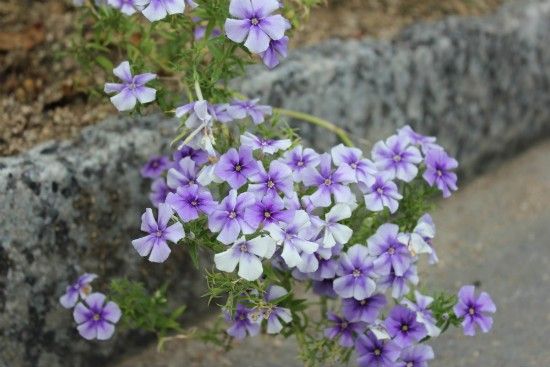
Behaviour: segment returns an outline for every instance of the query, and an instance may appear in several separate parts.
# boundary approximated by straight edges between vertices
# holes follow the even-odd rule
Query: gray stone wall
[[[463,173],[470,175],[550,132],[550,49],[546,46],[550,35],[550,0],[532,0],[507,7],[495,15],[483,18],[452,18],[442,22],[422,24],[410,28],[392,41],[333,41],[295,52],[276,71],[268,72],[261,68],[251,69],[249,78],[240,82],[239,89],[251,96],[259,95],[269,104],[311,113],[338,123],[351,133],[356,141],[367,146],[374,141],[389,134],[407,121],[419,131],[435,135],[460,160]],[[147,280],[152,288],[166,281],[172,281],[179,301],[192,301],[190,312],[205,310],[195,303],[204,287],[181,249],[175,250],[167,263],[162,265],[146,264],[132,250],[129,241],[139,234],[139,216],[147,205],[148,183],[139,177],[138,169],[150,155],[164,149],[177,122],[153,116],[149,118],[115,118],[87,129],[74,141],[45,144],[17,157],[0,159],[0,366],[97,366],[110,356],[121,353],[148,338],[140,335],[119,335],[107,343],[85,342],[76,333],[70,312],[59,307],[57,301],[66,284],[84,270],[101,274],[96,289],[113,276]],[[300,125],[305,135],[318,147],[323,148],[336,141],[330,134],[307,125]]]

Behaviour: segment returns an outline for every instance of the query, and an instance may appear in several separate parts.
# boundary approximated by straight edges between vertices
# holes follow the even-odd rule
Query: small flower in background
[[[423,295],[419,292],[415,290],[415,302],[405,298],[401,302],[417,314],[417,320],[425,326],[427,330],[429,336],[434,337],[438,337],[441,331],[436,325],[437,322],[432,313],[429,307],[433,302],[434,299],[431,297]]]
[[[285,36],[278,40],[271,40],[268,47],[265,51],[260,53],[263,62],[269,69],[273,69],[280,63],[280,59],[287,57],[288,51],[289,37]]]
[[[262,258],[271,258],[275,250],[275,243],[269,236],[261,236],[247,241],[243,237],[233,244],[229,249],[214,256],[214,261],[217,269],[227,272],[233,272],[239,264],[238,275],[245,280],[252,281],[258,279],[261,275],[263,271],[263,267],[261,261]]]
[[[398,305],[393,307],[384,323],[387,331],[397,345],[403,348],[410,346],[419,341],[427,335],[426,328],[416,320],[416,313],[402,306]]]
[[[154,101],[156,97],[156,90],[145,86],[146,83],[156,78],[156,74],[150,73],[146,73],[133,76],[130,69],[130,65],[128,61],[124,61],[112,71],[118,78],[122,80],[122,83],[106,83],[104,89],[104,93],[118,93],[109,99],[119,111],[127,111],[133,109],[138,101],[142,104],[148,103]]]
[[[399,202],[403,197],[399,192],[396,184],[392,180],[390,175],[386,173],[380,173],[375,175],[374,181],[370,186],[360,181],[359,183],[359,187],[364,194],[364,199],[366,208],[374,212],[381,211],[387,206],[392,214],[396,212],[399,206]]]
[[[227,123],[233,121],[234,118],[230,115],[227,109],[229,106],[229,104],[212,104],[214,105],[209,105],[208,108],[209,113],[213,116],[215,120],[220,122],[223,123]],[[214,34],[215,29],[212,33]]]
[[[440,145],[436,144],[436,137],[426,136],[418,133],[413,130],[409,125],[406,125],[401,128],[397,130],[399,136],[409,140],[411,144],[416,145],[421,147],[423,153],[426,154],[429,150],[434,149],[444,149]]]
[[[366,328],[366,324],[359,322],[351,322],[343,318],[342,318],[331,312],[330,311],[327,315],[328,320],[332,323],[331,327],[325,329],[324,334],[328,339],[332,339],[339,338],[339,345],[343,347],[349,348],[353,347],[355,337],[362,334]]]
[[[258,164],[252,155],[252,151],[249,147],[241,146],[238,151],[234,148],[229,149],[226,153],[221,156],[215,167],[214,171],[217,176],[228,183],[232,188],[237,189],[239,188],[247,182],[247,178],[253,174],[258,170]]]
[[[137,12],[138,8],[144,1],[142,0],[107,0],[108,5],[109,5],[121,11],[123,14],[127,15],[131,15]]]
[[[416,165],[422,161],[422,156],[417,148],[409,145],[409,140],[394,134],[385,141],[380,141],[375,144],[372,151],[372,156],[377,167],[380,171],[387,172],[392,179],[395,178],[408,182],[413,180],[416,176],[418,172],[418,168]]]
[[[329,212],[325,214],[325,220],[322,225],[323,227],[323,239],[322,241],[323,247],[328,248],[334,247],[336,244],[345,245],[349,240],[353,234],[353,230],[347,226],[339,223],[338,222],[351,217],[351,208],[345,204],[336,204],[331,208]]]
[[[283,200],[277,196],[265,196],[262,200],[256,202],[245,210],[245,221],[255,230],[263,226],[265,228],[268,224],[281,222],[290,223],[294,216],[294,211],[285,208]]]
[[[494,320],[488,314],[496,312],[496,306],[487,292],[482,292],[476,299],[475,294],[475,287],[472,285],[466,285],[461,288],[458,294],[459,301],[454,307],[454,312],[457,317],[464,318],[462,324],[465,335],[473,336],[476,334],[475,325],[476,325],[485,333],[491,329]]]
[[[144,4],[139,4],[146,7],[142,10],[142,14],[151,22],[157,21],[163,19],[168,15],[183,14],[185,7],[185,0],[139,0]]]
[[[303,148],[300,144],[292,150],[285,153],[282,160],[286,164],[292,169],[293,173],[293,179],[297,182],[301,182],[303,178],[303,173],[305,169],[309,168],[314,169],[320,162],[320,155],[310,148]]]
[[[387,303],[386,297],[382,294],[374,294],[369,297],[359,300],[352,298],[347,298],[342,301],[342,311],[345,318],[351,321],[362,321],[370,324],[376,320],[382,308],[384,308]]]
[[[189,186],[196,185],[198,181],[198,174],[195,162],[189,157],[185,157],[178,162],[174,167],[169,169],[167,175],[167,184],[169,188],[176,189],[179,187],[185,187]]]
[[[447,198],[451,195],[451,191],[457,191],[457,176],[452,170],[458,167],[458,162],[453,158],[449,157],[444,150],[436,149],[438,150],[430,150],[425,157],[426,170],[423,175],[423,177],[430,186],[435,186],[443,192],[443,197]]]
[[[379,340],[372,331],[370,331],[365,334],[359,336],[356,343],[357,361],[358,367],[395,367],[397,359],[399,358],[401,348],[392,341]]]
[[[379,281],[379,289],[382,290],[391,289],[391,294],[394,299],[401,299],[404,295],[408,293],[410,289],[409,284],[417,285],[419,281],[416,266],[411,264],[401,275],[397,275],[393,267],[388,274],[383,275]]]
[[[176,243],[184,237],[185,233],[183,227],[179,222],[168,226],[169,221],[173,213],[171,208],[165,204],[159,204],[158,213],[158,221],[154,218],[152,210],[148,207],[142,217],[141,230],[150,234],[132,241],[133,246],[142,257],[149,256],[149,261],[154,262],[164,262],[168,257],[171,251],[167,243],[169,241]]]
[[[245,119],[248,115],[256,126],[264,122],[266,115],[272,115],[272,107],[267,105],[258,105],[259,99],[255,99],[253,100],[237,101],[233,101],[227,108],[227,113],[235,119]]]
[[[208,218],[209,229],[215,233],[220,232],[217,238],[217,240],[227,245],[236,241],[241,231],[245,234],[249,234],[255,231],[244,219],[245,210],[255,202],[255,197],[251,193],[245,192],[238,195],[236,190],[232,189],[229,193],[212,212]]]
[[[240,141],[243,146],[247,146],[254,150],[259,149],[262,153],[267,154],[273,154],[280,150],[285,150],[289,148],[292,144],[290,139],[285,139],[277,140],[267,139],[260,137],[256,136],[249,132],[246,132],[240,137]]]
[[[199,100],[176,108],[175,113],[176,117],[180,118],[186,115],[188,115],[185,125],[188,128],[193,130],[184,140],[181,145],[183,146],[187,145],[195,149],[199,149],[204,150],[211,155],[215,155],[215,151],[213,147],[215,144],[215,139],[212,130],[213,118],[209,111],[209,104],[204,100]]]
[[[278,14],[274,15],[269,15],[280,7],[277,0],[231,0],[229,9],[229,13],[237,19],[227,18],[225,24],[225,31],[229,39],[237,43],[245,41],[244,45],[248,48],[250,52],[258,54],[267,50],[271,40],[278,40],[282,38],[289,24],[287,20]]]
[[[171,188],[168,187],[164,178],[158,178],[153,181],[151,188],[151,193],[149,194],[149,198],[153,205],[157,207],[161,204],[165,203],[166,198],[169,192],[173,192]]]
[[[177,213],[180,218],[185,222],[188,222],[197,219],[201,213],[210,214],[215,209],[217,204],[213,199],[211,193],[206,189],[197,185],[191,185],[193,186],[178,187],[176,193],[168,193],[166,200],[166,204],[170,205]]]
[[[252,336],[256,336],[260,331],[261,326],[258,320],[252,320],[251,315],[252,309],[246,307],[241,304],[237,304],[234,317],[232,317],[226,313],[226,319],[228,322],[232,322],[232,324],[226,331],[229,335],[238,340],[242,340],[248,335]]]
[[[171,163],[167,156],[152,156],[149,160],[140,170],[142,177],[152,178],[156,178],[160,176],[166,169],[168,169]]]
[[[399,241],[399,228],[396,224],[386,223],[379,227],[374,235],[368,238],[367,242],[370,255],[376,258],[375,262],[378,270],[386,274],[390,272],[392,268],[397,275],[402,275],[410,266],[412,258],[406,246]]]
[[[99,340],[106,340],[112,337],[115,330],[114,324],[118,322],[121,316],[121,311],[117,304],[111,301],[105,303],[106,299],[105,295],[98,293],[92,293],[84,301],[77,304],[73,313],[74,319],[78,325],[77,329],[82,337],[88,340],[98,339]]]
[[[281,319],[285,323],[292,321],[292,316],[290,310],[287,308],[276,306],[272,306],[268,308],[263,310],[262,309],[263,316],[267,321],[267,334],[277,334],[282,330],[283,326],[281,323]],[[283,287],[275,285],[268,286],[268,288],[264,297],[265,301],[269,303],[281,298],[287,295],[289,293]]]
[[[278,196],[280,191],[287,196],[290,195],[294,192],[292,176],[292,170],[286,165],[276,160],[270,162],[269,171],[266,172],[261,161],[258,164],[258,170],[249,177],[251,182],[248,187],[248,191],[254,194],[258,200],[266,196]]]
[[[331,149],[331,155],[335,166],[340,167],[344,170],[344,174],[355,178],[355,182],[361,182],[367,185],[370,185],[374,183],[374,175],[378,172],[373,162],[362,157],[362,151],[357,148],[346,147],[342,144],[339,144]]]
[[[92,290],[91,283],[93,280],[97,278],[96,274],[89,273],[85,273],[78,278],[76,282],[67,287],[64,295],[60,297],[59,301],[63,307],[69,309],[75,306],[78,301],[80,295],[80,299],[86,299]]]
[[[362,300],[370,296],[374,293],[376,286],[376,282],[372,279],[376,276],[372,259],[369,255],[367,247],[359,244],[357,244],[348,249],[347,253],[342,253],[340,260],[340,267],[337,272],[339,277],[334,280],[334,290],[341,298],[354,298],[358,300]]]
[[[200,17],[194,17],[193,16],[192,21],[196,24],[194,30],[194,36],[195,40],[199,40],[204,38],[206,34],[206,30],[207,28],[205,25],[201,24],[202,20]],[[211,38],[214,38],[219,36],[223,33],[222,32],[219,28],[213,28],[211,34]]]
[[[402,350],[400,356],[399,360],[396,365],[396,367],[428,367],[428,361],[434,359],[434,353],[432,347],[428,345],[423,345],[419,344],[407,348]]]
[[[209,161],[209,157],[207,152],[203,150],[199,149],[195,149],[189,146],[185,145],[177,149],[173,154],[173,158],[175,166],[181,160],[186,157],[190,158],[194,161],[197,166],[201,166]]]

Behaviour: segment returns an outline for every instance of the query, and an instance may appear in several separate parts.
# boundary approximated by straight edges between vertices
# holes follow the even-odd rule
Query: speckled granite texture
[[[370,41],[330,42],[294,53],[281,67],[270,73],[254,68],[240,89],[251,96],[260,95],[270,104],[311,113],[336,122],[351,132],[356,141],[368,143],[388,135],[405,122],[409,122],[421,132],[433,134],[460,160],[463,172],[469,175],[549,132],[550,120],[550,0],[536,0],[507,7],[492,17],[463,19],[453,18],[442,22],[419,25],[409,29],[390,43]],[[147,279],[153,287],[166,280],[175,280],[179,301],[196,299],[204,287],[192,270],[182,251],[175,251],[166,265],[146,264],[131,251],[129,240],[138,234],[139,215],[147,205],[148,183],[139,178],[138,169],[149,156],[165,147],[175,122],[151,117],[137,120],[116,118],[87,129],[75,141],[45,144],[17,157],[0,158],[0,366],[98,366],[109,356],[119,354],[143,340],[140,336],[120,336],[102,345],[81,341],[74,330],[71,313],[58,307],[57,299],[68,282],[84,271],[98,272],[102,277],[97,285],[113,276],[123,275],[133,279]],[[306,136],[320,148],[335,141],[324,131],[301,125]],[[194,302],[189,310],[202,310]]]

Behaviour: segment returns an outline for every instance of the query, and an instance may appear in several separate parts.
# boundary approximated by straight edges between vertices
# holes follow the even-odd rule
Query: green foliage
[[[458,303],[458,297],[454,294],[447,294],[442,292],[434,295],[434,300],[430,307],[431,310],[434,316],[437,321],[437,326],[441,328],[442,332],[446,331],[449,326],[460,326],[461,320],[454,314],[453,307]]]

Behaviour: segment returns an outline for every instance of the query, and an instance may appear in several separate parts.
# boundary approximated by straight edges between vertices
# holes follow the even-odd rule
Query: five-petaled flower
[[[491,329],[494,320],[488,314],[496,312],[496,306],[487,292],[482,292],[476,299],[475,294],[475,287],[472,285],[466,285],[461,288],[458,294],[458,302],[454,307],[454,312],[456,316],[463,319],[462,325],[464,330],[464,334],[471,336],[476,335],[475,324],[485,333]]]
[[[84,301],[77,304],[73,312],[74,319],[78,325],[77,329],[82,337],[88,340],[98,339],[99,340],[106,340],[112,337],[115,330],[115,325],[119,320],[121,316],[121,311],[117,304],[111,301],[105,303],[106,299],[105,295],[98,293],[92,293]]]
[[[122,83],[106,83],[104,89],[105,93],[118,93],[109,99],[119,111],[127,111],[133,109],[138,101],[142,104],[152,102],[156,97],[156,90],[145,86],[146,83],[156,78],[156,74],[150,73],[146,73],[133,76],[130,69],[130,65],[128,61],[124,61],[112,71],[117,77],[121,79]]]

